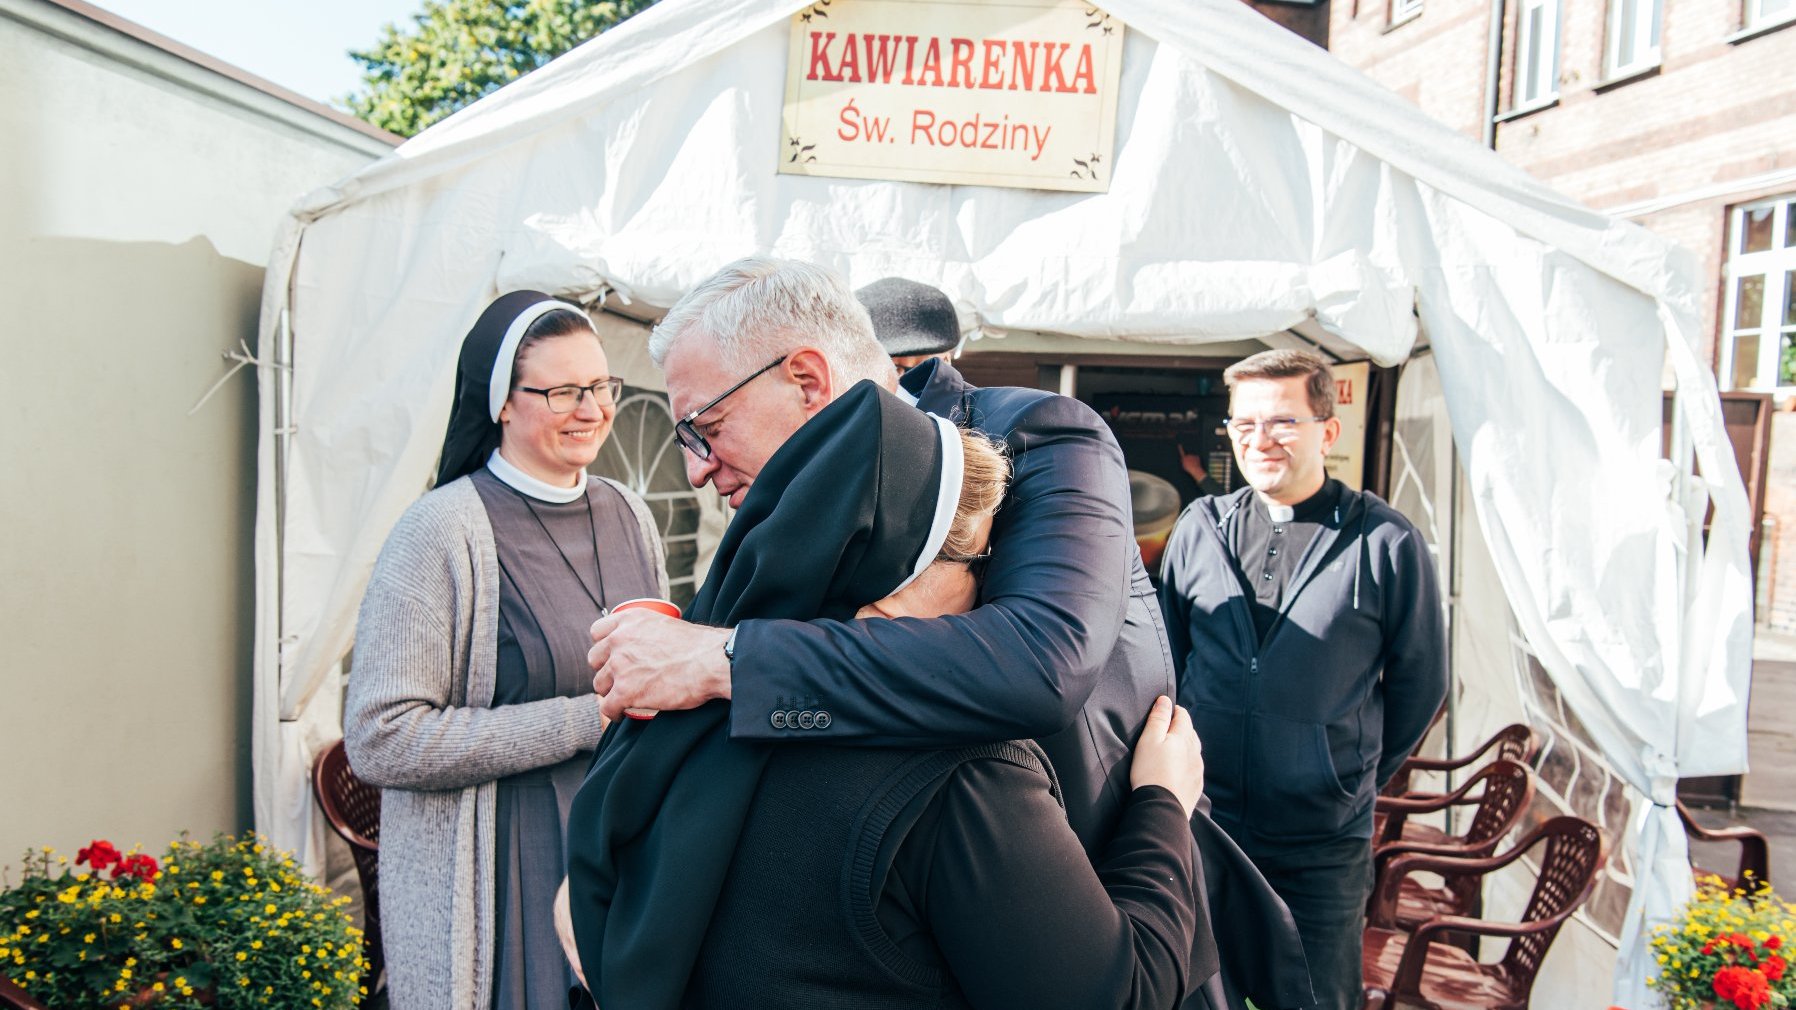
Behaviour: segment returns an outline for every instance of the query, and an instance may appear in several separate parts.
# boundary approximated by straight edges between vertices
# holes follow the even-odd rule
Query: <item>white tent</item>
[[[1299,325],[1390,365],[1428,343],[1482,538],[1521,635],[1601,755],[1641,798],[1621,846],[1637,870],[1616,972],[1616,999],[1645,1007],[1643,922],[1668,914],[1689,887],[1683,832],[1670,806],[1677,777],[1742,772],[1749,638],[1746,499],[1722,428],[1712,377],[1688,344],[1695,317],[1690,261],[1667,242],[1557,195],[1235,0],[1107,0],[1104,8],[1127,26],[1111,187],[1100,195],[776,175],[789,20],[806,0],[668,0],[406,143],[391,157],[299,203],[275,247],[265,294],[261,338],[280,366],[262,371],[254,731],[257,825],[317,867],[323,838],[310,809],[305,773],[315,748],[337,735],[342,670],[362,589],[387,529],[426,485],[446,417],[459,338],[495,292],[521,286],[664,307],[725,261],[757,251],[829,264],[857,285],[894,273],[942,286],[989,332],[1037,331],[1085,339],[1191,345],[1260,337]],[[1667,372],[1676,380],[1674,464],[1661,459],[1661,389]]]

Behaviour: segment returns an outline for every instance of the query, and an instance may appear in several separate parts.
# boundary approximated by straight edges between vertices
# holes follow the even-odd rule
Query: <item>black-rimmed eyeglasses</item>
[[[620,377],[611,377],[599,380],[589,385],[562,385],[548,388],[518,387],[517,391],[538,394],[544,398],[550,411],[557,414],[567,414],[576,410],[584,396],[590,393],[598,407],[612,406],[617,402],[626,381]]]
[[[674,437],[681,446],[700,460],[708,460],[711,455],[711,448],[708,442],[698,431],[694,423],[696,419],[759,376],[784,362],[787,356],[782,354],[780,357],[750,374],[704,405],[686,414],[677,421],[674,428]]]

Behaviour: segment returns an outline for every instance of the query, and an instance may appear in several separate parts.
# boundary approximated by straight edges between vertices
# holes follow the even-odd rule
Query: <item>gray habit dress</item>
[[[563,504],[528,497],[483,468],[472,475],[493,529],[501,586],[494,706],[591,694],[590,627],[599,615],[600,600],[607,609],[627,599],[660,595],[656,575],[629,503],[614,488],[591,480],[584,498]],[[569,806],[583,778],[591,754],[583,753],[570,760],[499,780],[496,801],[495,934],[493,1000],[494,1010],[562,1010],[574,980],[555,932],[551,912],[553,896],[565,872],[564,835]]]

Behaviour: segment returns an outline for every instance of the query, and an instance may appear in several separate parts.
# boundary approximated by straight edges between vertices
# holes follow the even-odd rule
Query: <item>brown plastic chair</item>
[[[1740,860],[1735,874],[1731,877],[1692,865],[1694,872],[1700,876],[1714,876],[1720,878],[1731,890],[1753,892],[1769,886],[1768,843],[1765,835],[1754,829],[1742,826],[1712,829],[1704,827],[1696,822],[1691,812],[1679,799],[1675,805],[1687,832],[1694,839],[1706,842],[1737,842],[1741,848]]]
[[[1421,870],[1440,874],[1490,873],[1518,860],[1523,854],[1543,847],[1537,881],[1519,923],[1505,923],[1452,915],[1434,917],[1408,933],[1396,927],[1389,902],[1378,901],[1373,922],[1365,931],[1362,962],[1366,1006],[1413,1005],[1432,1010],[1527,1010],[1537,972],[1562,923],[1588,898],[1607,853],[1597,828],[1581,818],[1566,816],[1550,819],[1505,855],[1470,860],[1416,853],[1398,857],[1389,867],[1391,879],[1381,886],[1382,898],[1395,893],[1402,877]],[[1511,938],[1504,958],[1488,965],[1444,939],[1454,933]]]
[[[1454,792],[1437,797],[1380,798],[1393,807],[1381,838],[1374,844],[1374,898],[1368,901],[1368,912],[1387,876],[1387,868],[1399,855],[1415,853],[1462,858],[1490,857],[1502,839],[1510,833],[1527,810],[1536,785],[1528,766],[1504,758],[1486,765]],[[1400,921],[1406,929],[1439,915],[1477,916],[1482,910],[1482,890],[1479,875],[1444,875],[1441,886],[1428,886],[1419,880],[1405,879],[1397,899]],[[1437,811],[1472,801],[1478,805],[1463,835],[1451,835],[1430,826],[1407,823],[1410,814]],[[1477,954],[1476,938],[1462,935],[1452,938],[1470,953]]]
[[[1457,770],[1478,764],[1486,758],[1514,760],[1531,766],[1538,755],[1542,742],[1538,734],[1525,724],[1516,723],[1503,728],[1466,755],[1452,759],[1436,759],[1411,756],[1380,792],[1382,796],[1393,797],[1411,795],[1412,775],[1417,772],[1444,772]]]
[[[0,975],[0,1010],[47,1010],[46,1006],[29,995],[21,988],[14,984],[2,975]]]
[[[384,958],[381,943],[378,894],[379,876],[378,866],[380,809],[380,790],[360,780],[349,765],[343,740],[338,740],[318,755],[313,765],[313,789],[316,800],[333,829],[351,847],[362,892],[365,918],[364,943],[368,966],[361,983],[371,994],[384,984]]]
[[[1469,856],[1487,856],[1526,810],[1534,791],[1534,776],[1526,764],[1508,759],[1500,759],[1483,766],[1454,791],[1436,796],[1380,797],[1375,803],[1386,813],[1383,828],[1374,841],[1375,852],[1422,851]],[[1441,812],[1451,807],[1476,804],[1476,810],[1464,834],[1452,836],[1443,829],[1410,821],[1414,815]]]

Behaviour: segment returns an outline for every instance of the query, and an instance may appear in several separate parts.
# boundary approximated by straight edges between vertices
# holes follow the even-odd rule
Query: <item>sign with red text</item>
[[[820,0],[793,17],[778,171],[788,174],[1096,192],[1106,191],[1110,180],[1124,26],[1094,5],[1074,0]]]
[[[1336,415],[1341,421],[1340,436],[1325,458],[1325,468],[1328,474],[1356,490],[1363,490],[1365,446],[1368,420],[1366,399],[1370,365],[1366,361],[1332,365],[1332,371],[1336,387]]]

